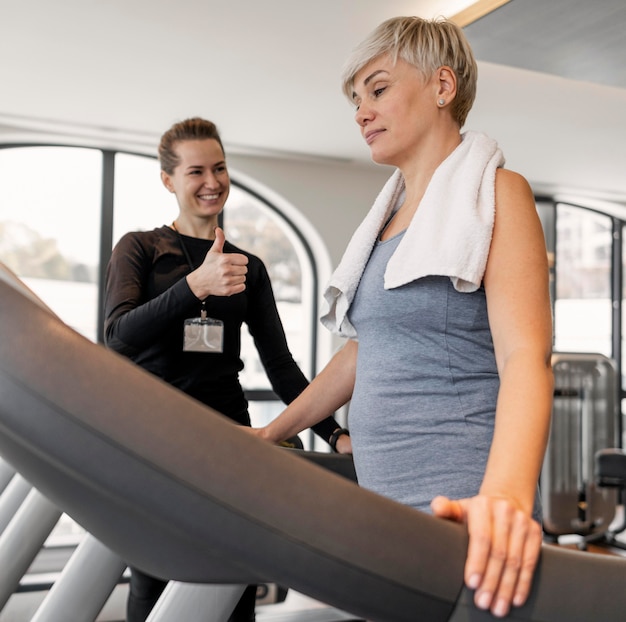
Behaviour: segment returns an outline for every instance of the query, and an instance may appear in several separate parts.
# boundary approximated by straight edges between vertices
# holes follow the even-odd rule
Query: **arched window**
[[[102,340],[102,287],[104,271],[113,246],[126,231],[151,229],[172,222],[178,211],[175,199],[161,184],[159,165],[154,157],[130,153],[79,147],[34,145],[0,147],[0,260],[13,270],[67,323],[93,341]],[[261,257],[268,269],[292,353],[308,377],[316,373],[318,292],[319,282],[317,261],[321,248],[313,249],[294,208],[281,204],[271,192],[232,170],[232,190],[224,212],[224,226],[228,239],[240,247]],[[282,407],[270,389],[250,338],[244,329],[242,354],[245,364],[242,382],[248,394],[255,423],[260,423],[274,416]]]

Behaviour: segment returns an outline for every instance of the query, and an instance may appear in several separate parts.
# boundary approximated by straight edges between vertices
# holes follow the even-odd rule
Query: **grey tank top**
[[[356,329],[359,342],[356,381],[349,411],[349,418],[356,470],[360,485],[404,504],[426,512],[433,497],[440,494],[457,499],[476,495],[481,484],[492,438],[499,381],[487,314],[485,293],[482,287],[473,293],[457,293],[448,277],[429,276],[395,289],[385,290],[383,284],[384,269],[401,238],[401,234],[375,245],[349,312],[349,319]]]

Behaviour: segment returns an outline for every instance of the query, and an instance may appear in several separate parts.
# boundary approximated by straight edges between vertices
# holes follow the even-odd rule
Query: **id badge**
[[[206,317],[203,313],[203,317],[187,319],[184,323],[184,336],[183,351],[219,353],[223,353],[223,344],[224,326],[222,321],[214,318]]]

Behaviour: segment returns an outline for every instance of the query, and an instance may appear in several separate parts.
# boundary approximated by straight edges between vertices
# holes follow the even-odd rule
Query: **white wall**
[[[305,160],[288,160],[248,156],[228,155],[228,162],[230,167],[244,173],[271,188],[300,210],[318,232],[327,247],[333,268],[337,265],[352,234],[372,204],[378,193],[391,173],[392,169],[375,165],[362,165],[317,159]]]

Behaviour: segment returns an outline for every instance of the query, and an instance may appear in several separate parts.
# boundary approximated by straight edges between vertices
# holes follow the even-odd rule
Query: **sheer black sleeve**
[[[189,288],[185,278],[188,268],[181,262],[180,269],[169,272],[167,287],[161,286],[164,291],[156,292],[150,276],[152,268],[155,243],[152,238],[157,233],[152,232],[141,234],[133,233],[125,235],[114,248],[106,273],[104,305],[105,321],[105,342],[108,347],[131,358],[136,353],[149,347],[159,340],[165,332],[187,315],[192,308],[198,304],[198,300]]]

